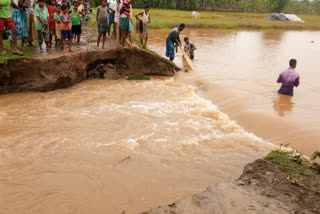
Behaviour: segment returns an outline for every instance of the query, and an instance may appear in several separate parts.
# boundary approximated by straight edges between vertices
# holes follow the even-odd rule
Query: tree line
[[[147,5],[153,8],[169,9],[186,10],[195,10],[200,11],[204,10],[221,11],[248,12],[264,12],[268,13],[277,12],[293,13],[298,14],[320,14],[320,0],[312,0],[314,1],[306,0],[299,1],[297,0],[133,0],[133,7],[138,8],[143,8]]]

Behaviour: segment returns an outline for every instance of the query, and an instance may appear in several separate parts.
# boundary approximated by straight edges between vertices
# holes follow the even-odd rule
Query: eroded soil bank
[[[0,65],[0,94],[15,92],[32,91],[50,91],[58,89],[70,87],[84,80],[95,78],[116,79],[137,74],[165,76],[173,76],[175,72],[179,69],[163,58],[151,52],[140,49],[124,48],[117,48],[103,51],[99,50],[95,51],[81,52],[76,54],[50,58],[32,59],[21,59],[9,60],[7,65]]]
[[[238,180],[224,183],[209,187],[206,191],[183,199],[166,206],[159,207],[140,214],[189,214],[189,213],[205,214],[254,213],[288,213],[311,214],[316,214],[320,213],[320,168],[318,164],[311,164],[298,158],[288,155],[284,152],[276,151],[271,153],[264,159],[259,159],[247,165],[244,169],[243,173]]]

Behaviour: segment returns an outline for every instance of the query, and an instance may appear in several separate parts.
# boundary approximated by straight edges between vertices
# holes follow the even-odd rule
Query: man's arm
[[[192,47],[190,51],[195,51],[197,48],[193,43],[192,46]]]
[[[100,8],[97,9],[96,22],[98,22],[98,17],[100,12]]]
[[[66,19],[64,19],[66,18],[62,16],[61,18],[61,22],[65,23],[69,23],[70,21]]]
[[[151,16],[149,11],[149,20],[148,24],[151,24]]]
[[[282,81],[282,75],[280,74],[277,80],[277,83],[281,83]]]
[[[300,77],[298,76],[295,81],[294,85],[296,86],[294,87],[298,87],[300,83]]]
[[[11,6],[16,9],[20,10],[21,9],[17,6],[19,5],[15,5],[17,4],[12,0],[11,1]]]
[[[143,11],[142,12],[136,13],[134,16],[140,21],[142,20],[138,17],[142,15]]]

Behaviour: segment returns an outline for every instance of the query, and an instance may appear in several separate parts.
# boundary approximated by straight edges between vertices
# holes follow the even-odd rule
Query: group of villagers
[[[67,51],[64,47],[67,41],[69,46],[68,49],[69,52],[74,52],[71,47],[71,43],[73,35],[79,45],[80,40],[82,19],[85,17],[83,12],[85,8],[83,0],[73,2],[73,9],[70,11],[70,4],[69,0],[49,0],[48,2],[44,2],[44,0],[38,0],[37,5],[35,0],[14,0],[0,0],[0,50],[2,56],[8,56],[8,54],[3,47],[3,39],[10,39],[12,53],[18,55],[23,55],[24,46],[26,42],[28,45],[33,46],[33,41],[38,41],[40,50],[43,51],[43,43],[45,43],[47,50],[52,47],[52,40],[55,39],[55,47],[61,47],[65,53]],[[21,51],[17,47],[17,40],[21,40]],[[10,12],[10,6],[14,8],[12,16]]]
[[[111,36],[114,40],[115,39],[119,38],[119,42],[123,47],[127,43],[127,39],[129,39],[129,42],[132,43],[132,39],[131,34],[135,27],[133,23],[133,17],[132,4],[133,0],[103,0],[102,5],[98,7],[97,12],[97,17],[96,21],[98,25],[98,32],[99,34],[97,44],[98,48],[102,36],[103,37],[102,48],[104,48],[106,38],[106,34],[110,35],[112,25],[113,27],[113,32]],[[147,43],[148,37],[148,26],[151,22],[151,17],[149,12],[150,8],[149,6],[146,6],[144,10],[134,15],[137,20],[136,25],[136,30],[138,30],[140,34],[140,40],[142,45]]]
[[[72,1],[73,8],[70,7],[71,3],[70,0],[38,0],[36,5],[36,0],[0,0],[0,51],[2,56],[9,56],[3,47],[3,39],[10,39],[12,53],[18,55],[23,55],[24,46],[27,42],[29,46],[33,46],[32,42],[37,40],[41,52],[53,47],[53,41],[55,41],[55,48],[61,47],[63,53],[74,52],[72,48],[72,40],[74,39],[79,46],[82,32],[82,26],[87,10],[88,0]],[[118,36],[119,42],[123,47],[128,42],[132,43],[131,32],[134,30],[132,4],[133,0],[102,0],[101,4],[97,9],[97,14],[96,19],[98,30],[97,47],[100,47],[101,36],[102,38],[102,48],[104,48],[106,39],[106,34],[110,35],[112,24],[113,30],[111,37],[115,40]],[[142,45],[146,45],[148,41],[148,26],[151,22],[150,7],[146,6],[144,10],[135,14],[136,22],[136,29],[139,33],[139,38]],[[182,46],[179,36],[180,33],[185,27],[184,23],[171,31],[166,41],[166,56],[173,61],[175,54],[175,47]],[[187,37],[184,40],[186,44],[184,48],[189,54],[192,60],[194,57],[194,51],[196,48]],[[17,49],[17,40],[21,40],[21,49]],[[14,9],[12,15],[9,10],[10,5]],[[9,35],[6,34],[8,29]],[[45,50],[43,47],[45,42]]]
[[[82,32],[82,26],[85,16],[85,9],[88,3],[82,0],[70,2],[70,0],[38,0],[36,3],[36,0],[0,0],[0,51],[2,56],[9,56],[3,47],[3,39],[10,39],[12,53],[18,55],[23,55],[24,46],[27,42],[29,46],[33,46],[32,42],[37,40],[41,53],[53,47],[53,40],[55,43],[55,47],[61,47],[63,53],[74,52],[72,48],[72,40],[74,39],[79,46]],[[120,42],[123,47],[128,37],[131,43],[131,33],[134,28],[132,18],[132,0],[102,0],[101,4],[97,9],[96,21],[98,26],[98,33],[97,46],[99,47],[100,41],[102,36],[102,48],[104,48],[107,32],[110,37],[110,29],[113,24],[113,33],[112,37],[116,40],[117,31],[119,31]],[[148,35],[148,26],[151,22],[148,6],[145,10],[135,15],[138,21],[140,31],[140,37],[141,41],[147,43]],[[21,49],[17,49],[17,40],[21,40]],[[15,10],[10,14],[10,6]],[[70,10],[70,4],[73,4],[73,8]]]

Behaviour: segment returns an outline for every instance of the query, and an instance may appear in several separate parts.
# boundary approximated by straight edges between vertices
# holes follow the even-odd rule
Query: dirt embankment
[[[116,79],[137,74],[165,76],[172,76],[178,68],[163,58],[151,52],[140,49],[124,48],[116,48],[111,50],[101,51],[91,51],[51,58],[35,59],[21,59],[9,60],[7,65],[0,65],[0,94],[15,92],[30,91],[49,91],[69,87],[81,82],[81,81],[92,78]]]
[[[146,212],[140,214],[216,214],[247,213],[279,214],[283,213],[298,214],[320,214],[320,166],[316,164],[310,164],[300,160],[288,156],[284,158],[283,154],[273,153],[269,154],[267,158],[257,160],[247,165],[244,169],[243,173],[238,180],[223,183],[210,187],[204,192],[185,198],[167,206],[159,207]]]

